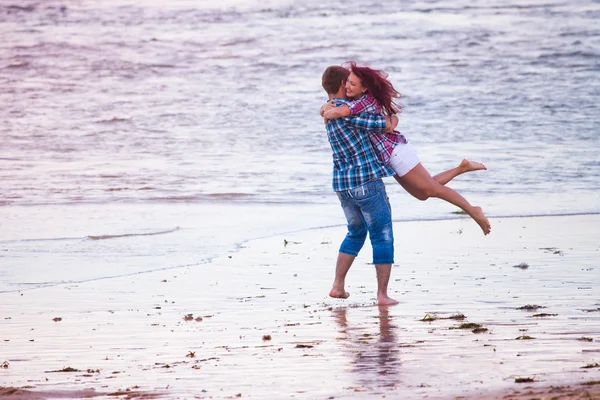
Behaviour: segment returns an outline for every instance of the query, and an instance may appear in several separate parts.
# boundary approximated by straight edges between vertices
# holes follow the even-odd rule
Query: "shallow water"
[[[75,283],[29,291],[3,293],[0,308],[0,354],[10,362],[9,369],[0,370],[1,386],[33,386],[35,391],[79,390],[93,388],[102,393],[129,388],[159,394],[163,397],[234,399],[239,392],[243,398],[350,399],[400,398],[407,399],[503,398],[507,389],[524,390],[514,379],[533,376],[536,382],[527,387],[572,386],[600,379],[599,368],[581,368],[597,362],[600,325],[598,242],[600,215],[498,219],[494,239],[466,228],[467,221],[421,221],[396,223],[396,232],[412,232],[399,247],[400,258],[393,268],[389,294],[401,301],[396,307],[375,307],[375,273],[365,258],[357,260],[348,277],[349,300],[327,298],[337,244],[330,240],[344,234],[344,226],[272,236],[247,242],[239,251],[213,260],[213,269],[188,267],[84,284]],[[489,330],[476,334],[467,329],[455,329],[463,322],[478,323]],[[527,304],[543,307],[534,312],[519,309]],[[466,316],[464,322],[447,318],[460,312]],[[427,314],[441,318],[431,322],[420,321]],[[527,270],[513,267],[523,260],[529,264]],[[80,372],[52,372],[69,366]],[[516,340],[525,334],[535,339]],[[189,314],[202,320],[184,319]]]

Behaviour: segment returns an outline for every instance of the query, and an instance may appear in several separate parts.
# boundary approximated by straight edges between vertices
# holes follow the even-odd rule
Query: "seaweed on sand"
[[[518,307],[517,310],[535,311],[540,308],[545,308],[545,306],[542,306],[533,304],[529,304],[521,307]]]
[[[526,383],[535,382],[534,378],[527,377],[525,378],[517,378],[515,379],[515,383]]]

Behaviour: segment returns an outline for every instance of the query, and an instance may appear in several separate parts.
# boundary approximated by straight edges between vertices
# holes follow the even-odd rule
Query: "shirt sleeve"
[[[385,133],[385,129],[386,125],[385,117],[379,114],[367,113],[362,113],[358,115],[353,115],[343,118],[344,122],[349,124],[354,127],[362,130],[369,134]]]

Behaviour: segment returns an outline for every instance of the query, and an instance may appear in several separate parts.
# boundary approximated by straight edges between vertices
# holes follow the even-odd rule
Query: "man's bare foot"
[[[332,288],[329,294],[330,297],[335,298],[345,299],[349,297],[351,295],[342,288],[341,289],[337,288],[333,287],[335,288]]]
[[[470,161],[466,159],[463,159],[459,166],[463,173],[465,172],[469,172],[479,170],[487,170],[487,169],[484,164],[474,161]]]
[[[471,215],[471,216],[478,224],[481,228],[483,231],[484,235],[486,235],[490,233],[491,229],[491,225],[487,218],[485,216],[481,208],[482,207],[473,207],[473,211]]]
[[[399,303],[400,302],[396,300],[391,298],[386,295],[385,296],[379,295],[378,296],[378,305],[381,306],[390,306],[395,305]]]

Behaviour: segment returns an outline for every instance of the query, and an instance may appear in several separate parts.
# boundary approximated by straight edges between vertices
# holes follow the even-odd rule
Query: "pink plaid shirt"
[[[387,164],[395,147],[399,143],[407,143],[406,138],[399,132],[395,131],[390,133],[379,133],[370,135],[371,142],[377,154],[382,161]],[[366,93],[358,100],[350,102],[348,105],[351,115],[356,115],[364,112],[382,115],[382,109],[379,103],[373,96],[368,93]]]

